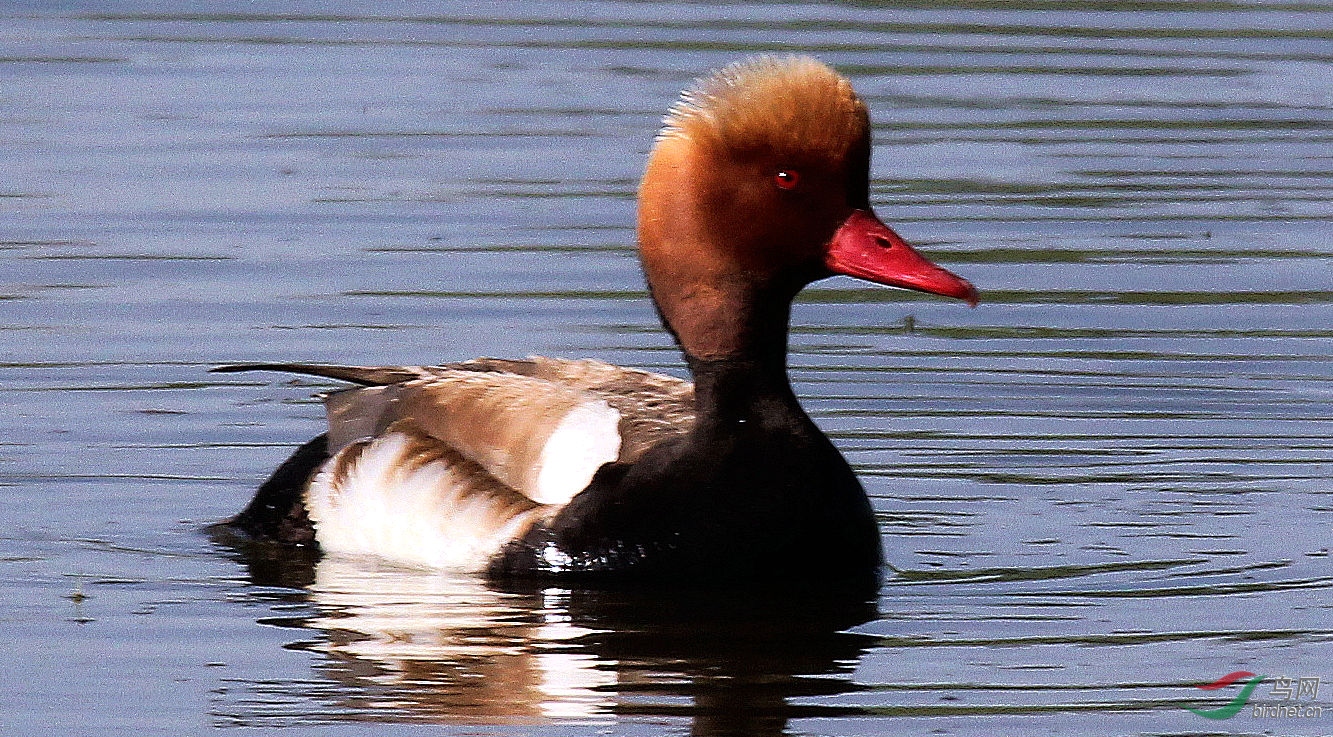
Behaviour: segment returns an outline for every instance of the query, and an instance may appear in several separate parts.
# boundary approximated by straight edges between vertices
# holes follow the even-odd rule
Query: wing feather
[[[310,481],[305,501],[325,552],[347,555],[374,555],[416,565],[479,570],[505,544],[551,511],[503,484],[477,465],[407,421],[396,423],[375,439],[356,442],[338,451]]]
[[[220,372],[268,370],[319,376],[363,385],[326,395],[331,455],[355,443],[383,435],[392,424],[405,420],[484,469],[499,482],[540,503],[562,504],[585,487],[599,466],[608,461],[632,462],[655,444],[686,433],[694,421],[693,384],[677,378],[590,360],[572,360],[535,357],[524,360],[483,358],[434,367],[408,366],[371,367],[289,363],[228,365],[213,369]]]

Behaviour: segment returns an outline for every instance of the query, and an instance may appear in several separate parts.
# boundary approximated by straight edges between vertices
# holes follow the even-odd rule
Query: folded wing
[[[403,561],[435,566],[476,568],[502,545],[536,521],[554,513],[587,485],[605,462],[633,462],[650,446],[687,432],[694,419],[692,384],[680,379],[593,361],[534,358],[525,360],[481,359],[438,367],[355,367],[302,364],[251,364],[221,367],[218,371],[275,370],[328,377],[363,385],[326,395],[329,459],[311,480],[305,502],[322,548],[330,552],[386,554]]]

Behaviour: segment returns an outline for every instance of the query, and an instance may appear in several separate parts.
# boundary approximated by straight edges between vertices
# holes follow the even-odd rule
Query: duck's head
[[[963,299],[974,305],[979,296],[970,283],[927,261],[875,216],[869,204],[870,127],[867,110],[846,79],[815,59],[762,57],[729,66],[696,83],[668,113],[648,161],[639,196],[638,238],[645,275],[662,318],[687,353],[700,359],[723,359],[784,350],[790,301],[807,283],[836,274]]]

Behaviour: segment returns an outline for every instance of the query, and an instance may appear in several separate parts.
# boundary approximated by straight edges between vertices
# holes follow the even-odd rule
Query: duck
[[[651,148],[638,193],[637,245],[648,293],[664,327],[679,347],[692,381],[593,360],[481,358],[434,366],[346,366],[294,363],[243,363],[215,367],[216,372],[281,371],[335,379],[351,386],[324,395],[328,430],[296,450],[259,488],[248,507],[222,524],[255,539],[316,549],[321,555],[367,556],[405,565],[473,572],[497,580],[706,584],[842,585],[878,581],[885,561],[870,499],[847,461],[801,407],[786,369],[791,302],[807,284],[836,275],[953,298],[975,307],[980,297],[971,283],[926,259],[876,216],[869,201],[871,130],[868,108],[845,77],[812,56],[763,56],[737,61],[700,78],[670,107]]]

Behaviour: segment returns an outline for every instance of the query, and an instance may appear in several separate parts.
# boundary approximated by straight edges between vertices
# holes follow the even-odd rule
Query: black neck
[[[809,426],[810,421],[800,406],[790,384],[786,371],[784,356],[770,356],[753,358],[699,359],[687,353],[685,357],[695,380],[697,427],[704,429],[723,429],[740,430],[742,425],[755,432],[778,430],[788,432]]]

